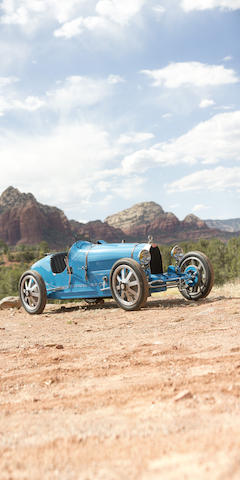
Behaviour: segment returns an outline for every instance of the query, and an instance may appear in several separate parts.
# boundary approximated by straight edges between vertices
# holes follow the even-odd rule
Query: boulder
[[[3,298],[0,302],[0,310],[3,309],[18,308],[18,310],[21,306],[20,298],[18,297],[12,296],[11,296]]]

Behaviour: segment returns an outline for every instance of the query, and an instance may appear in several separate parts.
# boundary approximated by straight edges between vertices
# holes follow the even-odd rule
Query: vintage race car
[[[100,240],[96,243],[91,243],[87,241],[78,241],[74,243],[68,252],[64,252],[48,254],[43,258],[32,265],[31,269],[25,272],[21,277],[19,283],[20,298],[23,306],[29,314],[39,314],[43,312],[47,299],[84,299],[90,303],[97,302],[101,299],[113,297],[119,306],[128,311],[140,309],[145,304],[148,297],[154,292],[161,292],[173,287],[177,287],[186,299],[198,300],[207,296],[211,290],[214,278],[213,269],[209,260],[205,255],[197,251],[190,252],[184,255],[182,249],[176,245],[172,250],[173,265],[168,266],[167,272],[163,273],[162,258],[159,247],[149,239],[148,243],[133,244],[129,243],[109,243]]]

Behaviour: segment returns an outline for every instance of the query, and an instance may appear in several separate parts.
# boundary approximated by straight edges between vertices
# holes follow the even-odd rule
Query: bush
[[[28,267],[28,265],[24,264],[23,264],[16,267],[1,267],[0,272],[0,299],[4,298],[6,296],[12,296],[18,295],[18,285],[19,279],[22,274]]]

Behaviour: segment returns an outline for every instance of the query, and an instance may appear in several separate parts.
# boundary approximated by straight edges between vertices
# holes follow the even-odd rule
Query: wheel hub
[[[199,272],[196,266],[191,265],[186,268],[184,274],[185,272],[186,276],[185,282],[190,286],[194,286],[198,284],[199,278]]]

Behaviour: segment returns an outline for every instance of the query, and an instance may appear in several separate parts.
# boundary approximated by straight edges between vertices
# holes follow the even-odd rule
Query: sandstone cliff
[[[190,213],[182,222],[172,212],[164,212],[161,206],[154,202],[147,202],[139,203],[130,208],[108,217],[104,222],[98,220],[89,222],[85,224],[72,220],[68,220],[64,213],[60,209],[40,204],[31,193],[22,193],[14,187],[8,187],[0,197],[0,239],[10,245],[15,245],[20,243],[35,244],[44,240],[48,242],[50,248],[55,249],[65,248],[78,239],[83,239],[95,241],[100,239],[111,242],[119,242],[123,240],[135,242],[146,241],[151,234],[155,241],[161,243],[172,243],[185,240],[194,240],[216,236],[223,239],[229,238],[229,233],[209,228],[204,221]]]
[[[32,245],[40,242],[46,240],[50,247],[56,249],[61,248],[65,248],[70,245],[77,239],[84,239],[94,241],[101,239],[111,242],[120,242],[124,236],[124,232],[98,220],[83,224],[73,220],[69,221],[62,211],[55,207],[40,204],[31,193],[21,193],[17,188],[9,187],[4,191],[0,197],[0,239],[10,245],[14,245],[22,243]]]
[[[28,194],[22,193],[12,187],[10,187],[4,191],[0,197],[0,238],[8,244],[13,245],[20,243],[33,244],[38,243],[45,239],[51,247],[57,247],[72,241],[72,231],[68,220],[64,214],[59,208],[42,205],[36,200],[32,194]]]
[[[91,239],[92,241],[103,240],[113,243],[116,242],[120,242],[124,239],[126,239],[126,235],[124,233],[121,229],[112,227],[112,226],[105,222],[98,220],[88,222],[85,224],[72,220],[70,222],[74,234],[76,239],[84,239],[88,240]]]
[[[215,235],[216,231],[211,229],[199,218],[192,214],[188,215],[182,222],[171,212],[164,212],[161,206],[153,202],[145,202],[143,203],[139,203],[130,208],[108,217],[104,220],[111,226],[119,228],[129,236],[140,241],[146,241],[149,235],[153,236],[155,241],[166,243],[190,239],[197,239],[201,236],[203,238],[208,238]]]

